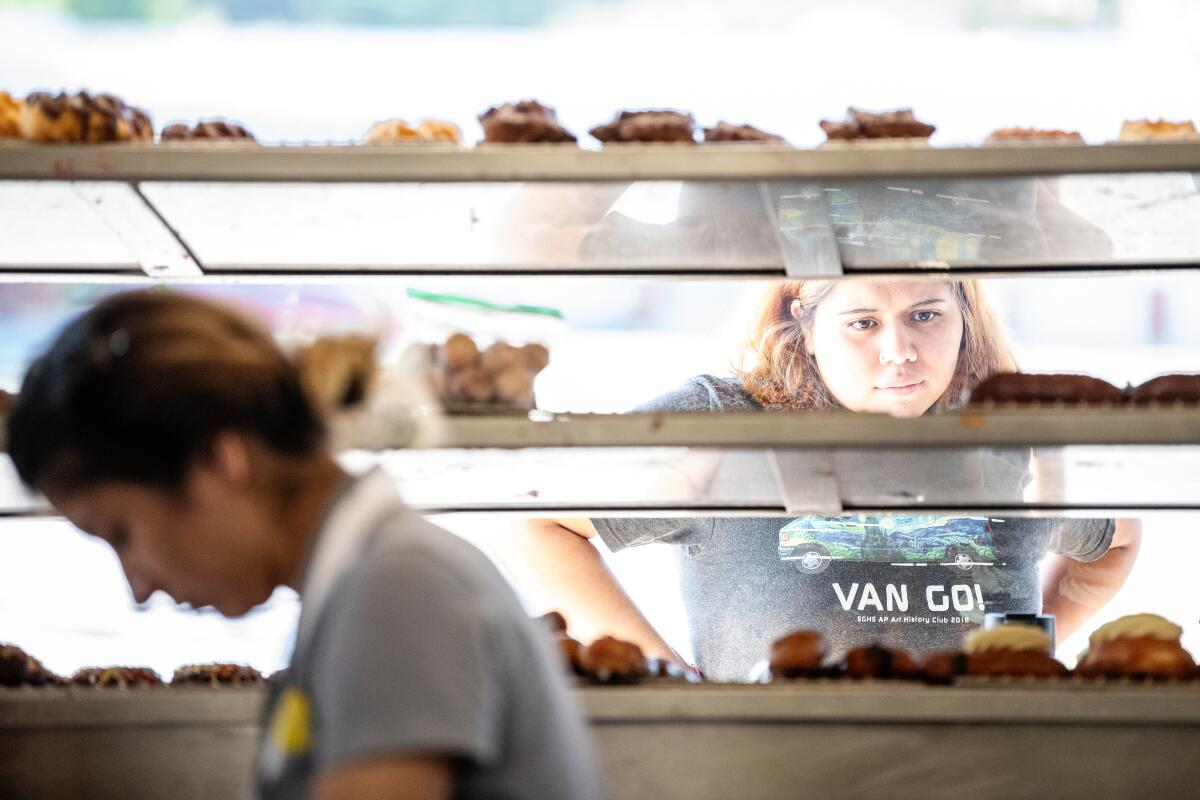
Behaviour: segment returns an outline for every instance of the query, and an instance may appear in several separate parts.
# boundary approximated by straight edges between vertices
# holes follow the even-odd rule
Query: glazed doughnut
[[[1119,132],[1119,141],[1139,141],[1155,139],[1195,139],[1200,138],[1200,134],[1192,120],[1177,122],[1161,119],[1154,121],[1146,119],[1124,121]]]
[[[405,120],[394,119],[376,122],[368,129],[361,142],[367,145],[413,142],[430,142],[437,141],[459,143],[463,140],[460,129],[452,123],[433,119],[425,119],[412,127]]]
[[[821,633],[811,630],[798,630],[772,642],[769,664],[772,677],[781,678],[813,677],[823,673],[822,663],[827,653],[827,645]]]
[[[617,639],[609,635],[598,639],[582,649],[578,658],[581,668],[590,676],[603,682],[629,682],[648,675],[648,663],[641,649],[635,644]]]
[[[0,139],[16,139],[21,137],[20,124],[22,102],[14,98],[7,92],[0,91]]]

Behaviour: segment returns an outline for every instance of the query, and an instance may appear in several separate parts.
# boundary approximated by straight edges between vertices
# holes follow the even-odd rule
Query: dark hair
[[[298,371],[265,330],[229,308],[183,294],[159,290],[127,292],[105,299],[67,325],[46,351],[31,364],[7,423],[7,449],[23,482],[31,487],[77,488],[109,480],[131,481],[176,490],[193,460],[207,455],[217,435],[228,430],[251,435],[282,455],[303,456],[318,451],[324,440],[324,425],[302,387]]]

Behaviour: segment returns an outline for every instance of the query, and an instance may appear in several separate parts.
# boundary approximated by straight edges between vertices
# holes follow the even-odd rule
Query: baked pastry
[[[423,119],[413,127],[403,120],[394,119],[374,123],[368,130],[362,139],[362,143],[367,145],[418,142],[440,142],[461,143],[462,139],[461,130],[454,123],[433,119]]]
[[[632,682],[649,675],[649,670],[647,660],[640,648],[634,643],[624,641],[605,635],[580,650],[578,654],[578,666],[590,677],[601,682]]]
[[[558,123],[555,110],[534,100],[523,100],[516,103],[508,103],[490,108],[478,117],[484,132],[484,143],[575,143],[577,138]]]
[[[565,632],[555,637],[555,642],[568,673],[580,676],[587,676],[580,659],[584,646],[578,641],[569,636]]]
[[[938,651],[928,655],[922,663],[920,671],[923,678],[929,683],[943,685],[951,684],[957,677],[967,674],[967,655],[960,651]]]
[[[847,677],[859,679],[873,678],[880,679],[912,679],[918,677],[920,673],[917,665],[906,651],[874,644],[866,647],[853,648],[847,652],[842,664],[842,671]]]
[[[0,686],[16,687],[21,686],[38,686],[55,685],[61,683],[61,679],[45,668],[41,662],[14,645],[0,643]]]
[[[154,136],[153,127],[149,117],[143,110],[127,105],[114,95],[82,92],[72,95],[62,93],[55,95],[43,92],[36,92],[27,96],[21,109],[20,126],[22,138],[33,141],[48,142],[75,142],[152,141]]]
[[[321,412],[326,413],[363,404],[377,377],[376,348],[378,343],[373,338],[357,334],[321,338],[296,352],[295,361],[304,387],[311,400]]]
[[[928,138],[935,132],[936,127],[917,120],[910,108],[878,113],[868,112],[849,107],[845,121],[822,120],[819,124],[829,140],[843,140],[889,138]]]
[[[11,96],[8,92],[0,91],[0,139],[15,139],[20,138],[20,119],[23,102]]]
[[[783,137],[775,134],[768,133],[747,124],[735,125],[720,120],[715,127],[703,129],[705,142],[784,142]]]
[[[1012,141],[1045,141],[1084,142],[1082,135],[1076,131],[1065,131],[1057,129],[1045,129],[1018,127],[998,129],[989,134],[983,143],[990,144]]]
[[[160,141],[178,141],[213,140],[256,142],[255,137],[245,128],[239,124],[220,120],[203,120],[190,127],[185,123],[173,123],[163,128],[160,134]]]
[[[793,678],[818,676],[823,673],[822,663],[827,653],[827,645],[822,634],[812,630],[798,630],[772,642],[769,663],[770,673],[773,678]]]
[[[1037,677],[1044,678],[1065,676],[1069,671],[1051,655],[1052,645],[1049,635],[1042,629],[1032,625],[1020,624],[1007,624],[988,629],[974,630],[967,638],[965,648],[967,656],[966,673],[972,676],[997,677]]]
[[[1200,374],[1169,374],[1150,379],[1132,390],[1131,397],[1132,402],[1139,405],[1158,403],[1168,404],[1179,403],[1200,403]]]
[[[538,618],[538,621],[549,628],[552,632],[565,634],[568,628],[567,622],[564,616],[559,612],[555,611],[551,611]]]
[[[12,408],[16,401],[16,395],[15,395],[0,388],[0,415],[6,415]]]
[[[1146,119],[1124,121],[1121,127],[1119,137],[1119,141],[1140,141],[1158,139],[1199,139],[1200,135],[1193,121],[1189,120],[1174,122],[1161,119],[1154,121]]]
[[[257,670],[248,666],[232,664],[195,664],[181,666],[174,671],[171,684],[199,684],[215,686],[228,685],[261,685],[264,681],[264,676]]]
[[[604,143],[655,142],[695,142],[695,122],[692,115],[670,110],[646,110],[644,111],[622,111],[612,122],[596,126],[590,130],[590,135]]]
[[[125,688],[137,686],[153,686],[162,685],[162,681],[158,674],[152,669],[143,667],[91,667],[78,670],[70,679],[70,684],[110,688],[114,687]]]
[[[449,405],[464,404],[471,406],[493,405],[511,409],[528,410],[537,406],[533,386],[535,377],[549,364],[549,350],[541,344],[531,343],[518,347],[501,340],[495,341],[482,352],[471,336],[456,332],[442,344],[431,349],[418,345],[409,351],[409,363],[417,370],[425,373],[435,394]]]
[[[972,404],[993,403],[1050,403],[1083,404],[1124,403],[1124,392],[1106,381],[1091,376],[1064,374],[998,373],[984,380],[971,390],[969,399]]]
[[[1155,614],[1138,614],[1123,617],[1100,626],[1090,635],[1088,650],[1081,656],[1075,672],[1082,677],[1094,677],[1152,679],[1191,679],[1198,669],[1192,657],[1179,643],[1183,628]]]

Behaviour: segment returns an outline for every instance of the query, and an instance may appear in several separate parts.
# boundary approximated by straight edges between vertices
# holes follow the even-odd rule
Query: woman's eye
[[[929,310],[923,310],[915,313],[912,318],[916,321],[921,322],[929,322],[940,316],[940,312]]]
[[[859,331],[864,331],[876,326],[877,324],[874,320],[868,319],[852,320],[848,325],[851,329]]]

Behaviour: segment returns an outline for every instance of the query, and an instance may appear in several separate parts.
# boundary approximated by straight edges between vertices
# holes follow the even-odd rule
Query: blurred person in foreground
[[[176,293],[134,292],[108,298],[70,323],[29,369],[7,424],[8,450],[22,479],[82,530],[111,544],[138,603],[162,590],[178,601],[239,617],[284,585],[300,592],[302,605],[295,650],[269,701],[257,779],[261,798],[553,798],[591,800],[602,795],[588,736],[549,641],[482,552],[406,510],[389,478],[379,471],[353,477],[343,471],[324,446],[325,429],[295,367],[265,331],[230,309]]]

